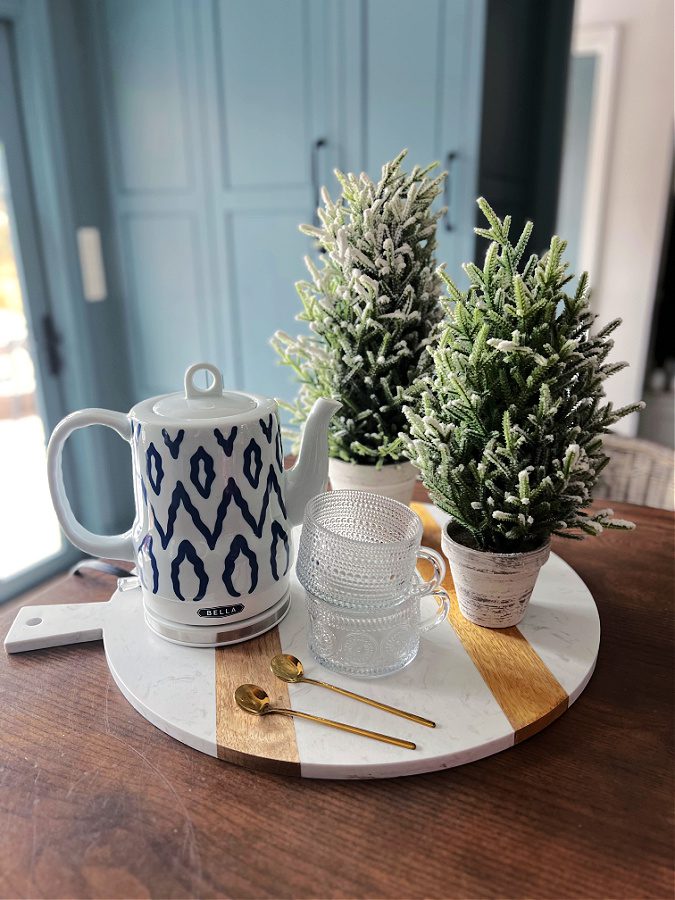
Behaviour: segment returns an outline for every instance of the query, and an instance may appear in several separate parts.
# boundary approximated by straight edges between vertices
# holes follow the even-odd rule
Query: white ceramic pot
[[[504,628],[516,625],[523,619],[540,570],[550,554],[550,540],[539,549],[522,553],[496,553],[472,549],[452,539],[444,529],[441,542],[443,551],[450,565],[460,611],[468,620],[478,625],[494,628]]]
[[[276,401],[258,395],[224,391],[221,372],[211,364],[199,363],[187,368],[183,391],[139,402],[129,413],[92,409],[72,413],[55,428],[48,448],[48,474],[53,503],[63,531],[75,546],[92,555],[135,562],[149,625],[165,637],[184,643],[213,646],[252,637],[276,624],[290,597],[291,528],[302,521],[305,504],[325,486],[328,457],[327,435],[329,420],[340,404],[332,400],[318,399],[306,422],[300,455],[294,469],[285,472]],[[92,534],[75,520],[63,487],[61,464],[62,447],[72,431],[95,424],[103,424],[117,431],[131,446],[136,512],[132,527],[125,534],[109,536]],[[206,389],[200,376],[209,372],[213,383]]]
[[[373,493],[394,499],[407,505],[410,503],[418,472],[410,462],[394,463],[380,467],[353,463],[333,458],[329,459],[329,478],[333,490],[357,490]]]

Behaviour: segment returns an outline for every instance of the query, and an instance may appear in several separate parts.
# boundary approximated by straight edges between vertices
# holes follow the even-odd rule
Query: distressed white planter
[[[329,461],[329,476],[331,485],[334,490],[356,490],[368,492],[391,498],[406,504],[410,503],[417,476],[417,469],[409,462],[388,464],[378,468],[374,466],[352,463],[332,458]]]
[[[523,619],[540,570],[550,555],[550,541],[537,550],[521,553],[497,553],[475,550],[457,542],[444,529],[441,541],[443,551],[449,563],[461,613],[471,622],[485,627],[504,628],[516,625]]]

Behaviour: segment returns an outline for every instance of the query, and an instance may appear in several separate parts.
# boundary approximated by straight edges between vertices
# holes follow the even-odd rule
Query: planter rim
[[[480,550],[466,545],[456,540],[448,533],[452,523],[448,523],[443,529],[442,534],[442,540],[459,548],[464,552],[478,558],[486,558],[490,556],[505,560],[512,559],[525,559],[535,557],[550,549],[551,543],[550,537],[542,544],[538,547],[534,549],[526,551],[505,552],[486,550]]]
[[[345,488],[350,487],[354,489],[369,488],[380,486],[411,485],[416,481],[418,472],[416,468],[408,461],[397,463],[386,464],[379,467],[332,458],[329,458],[329,475],[333,475],[343,481]]]
[[[359,490],[397,500],[409,506],[418,476],[418,470],[408,461],[386,464],[379,467],[330,457],[328,465],[328,472],[333,490]]]
[[[409,467],[415,469],[414,464],[408,460],[394,461],[384,464],[378,468],[376,463],[361,462],[356,460],[346,460],[339,457],[335,457],[329,456],[329,462],[339,464],[344,466],[355,467],[360,467],[368,470],[379,471],[396,468],[404,468]]]

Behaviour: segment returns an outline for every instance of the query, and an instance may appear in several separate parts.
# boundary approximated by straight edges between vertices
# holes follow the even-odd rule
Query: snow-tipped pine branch
[[[406,423],[403,412],[404,393],[432,362],[425,350],[441,314],[439,299],[443,286],[435,267],[436,225],[443,210],[432,212],[431,206],[441,192],[444,176],[429,177],[434,165],[423,169],[416,165],[408,175],[400,169],[406,150],[383,167],[381,179],[375,183],[366,175],[335,173],[343,191],[335,202],[324,187],[319,227],[304,225],[300,230],[316,240],[323,253],[317,263],[306,258],[310,279],[296,284],[303,308],[297,319],[308,324],[310,336],[293,337],[278,331],[271,340],[283,364],[292,367],[300,386],[296,400],[290,405],[296,426],[303,423],[317,397],[333,397],[344,405],[332,420],[329,438],[330,456],[364,463],[383,464],[399,457],[397,436]]]
[[[399,439],[404,453],[419,469],[433,500],[462,526],[469,541],[480,549],[513,553],[538,547],[551,533],[572,537],[598,534],[606,528],[631,528],[631,523],[612,519],[612,511],[588,512],[596,479],[608,460],[602,449],[602,436],[617,420],[642,406],[636,404],[617,410],[604,398],[603,381],[621,367],[605,363],[613,345],[610,335],[619,319],[592,335],[587,274],[582,275],[574,295],[564,291],[571,277],[563,260],[566,242],[554,236],[544,256],[523,256],[532,227],[529,222],[514,246],[509,239],[510,217],[500,220],[482,197],[478,202],[489,226],[475,231],[491,241],[482,269],[471,263],[464,267],[471,283],[465,292],[443,275],[450,296],[443,301],[445,317],[430,348],[433,366],[408,393],[407,424]]]

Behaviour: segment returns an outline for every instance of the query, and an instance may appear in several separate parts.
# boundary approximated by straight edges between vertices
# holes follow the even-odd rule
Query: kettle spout
[[[329,421],[342,404],[330,399],[320,398],[315,403],[305,423],[298,460],[292,469],[286,473],[286,503],[288,516],[291,526],[301,524],[303,518],[305,507],[309,500],[325,489],[328,475],[328,447],[327,440]]]

